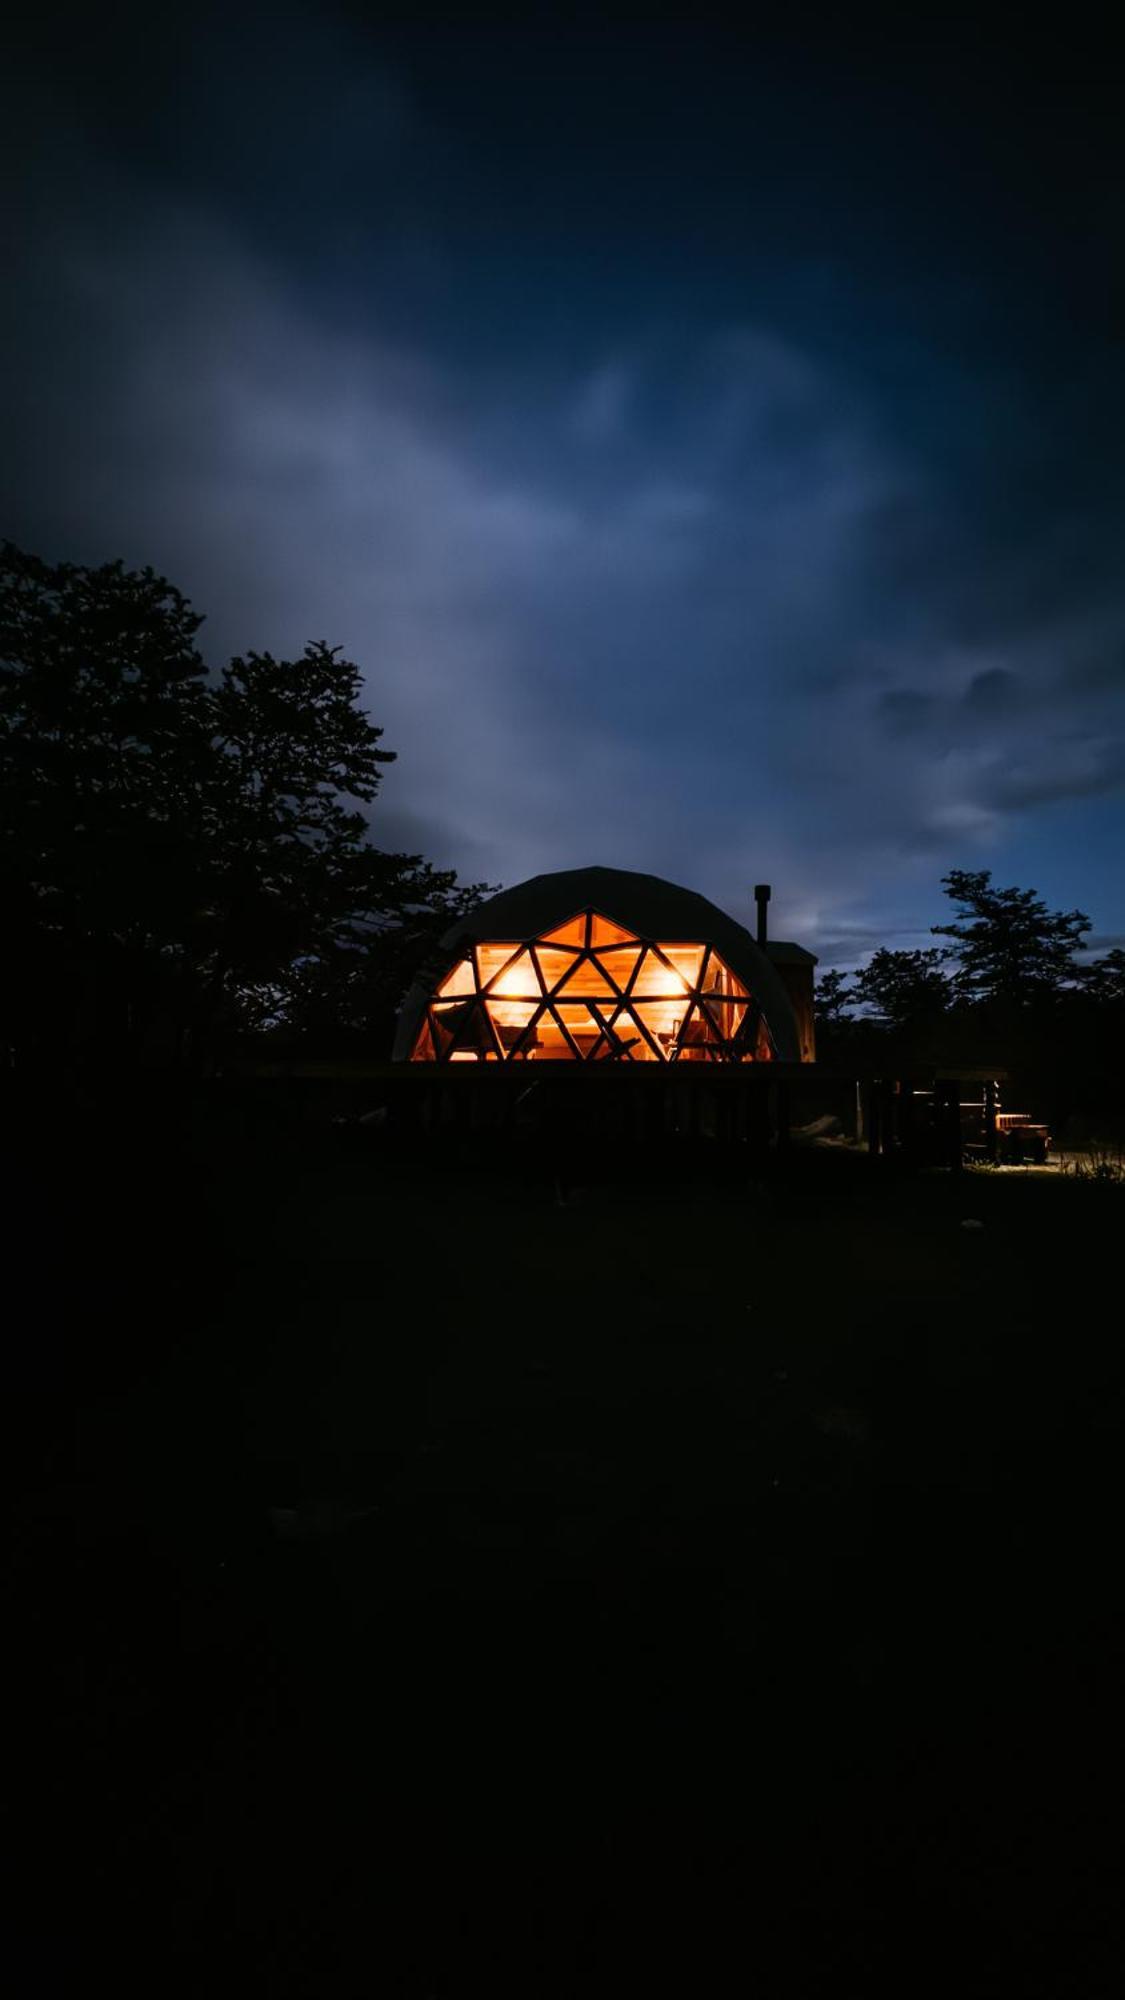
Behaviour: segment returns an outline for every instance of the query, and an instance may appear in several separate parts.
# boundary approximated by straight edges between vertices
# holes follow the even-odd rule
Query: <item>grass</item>
[[[1125,1188],[1125,1150],[1120,1144],[1092,1142],[1063,1159],[1061,1170],[1077,1181],[1104,1187]]]
[[[466,1155],[450,1166],[308,1127],[220,1117],[175,1147],[89,1132],[29,1177],[29,1213],[50,1189],[71,1259],[49,1266],[27,1237],[44,1336],[22,1386],[19,1598],[43,1748],[28,1845],[49,1860],[62,1827],[82,1843],[92,1937],[52,1913],[37,1933],[42,1965],[110,1952],[118,1984],[270,1995],[649,1992],[861,1993],[913,1984],[921,1957],[966,1994],[1053,1991],[1107,1991],[1120,1658],[1114,1617],[1122,1368],[1112,1297],[1118,1271],[1115,1210],[1058,1177],[896,1175],[842,1152],[819,1152],[748,1180],[662,1162],[573,1162],[560,1202],[550,1164]]]

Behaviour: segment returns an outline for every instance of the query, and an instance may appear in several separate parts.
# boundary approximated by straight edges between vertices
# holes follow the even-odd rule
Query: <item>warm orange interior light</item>
[[[443,979],[437,990],[444,997],[452,997],[473,994],[476,989],[472,965],[469,960],[461,960]]]
[[[768,1032],[749,992],[714,949],[698,942],[644,940],[595,912],[584,912],[537,939],[481,942],[441,980],[415,1046],[414,1060],[725,1061],[770,1060],[773,1052]]]
[[[580,948],[586,943],[587,918],[584,913],[545,934],[545,940],[553,944],[571,945]]]
[[[534,972],[527,954],[523,954],[521,960],[511,965],[504,970],[491,989],[495,995],[507,997],[522,997],[538,991]]]

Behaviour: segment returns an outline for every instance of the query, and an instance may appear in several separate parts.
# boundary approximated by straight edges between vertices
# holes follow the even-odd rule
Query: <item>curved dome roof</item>
[[[445,934],[427,976],[413,985],[400,1012],[393,1059],[408,1060],[435,986],[472,942],[518,941],[543,935],[588,908],[642,937],[671,942],[714,944],[731,969],[760,1002],[779,1060],[798,1061],[799,1047],[796,1019],[781,978],[748,930],[700,894],[652,875],[597,866],[537,875],[486,900]]]

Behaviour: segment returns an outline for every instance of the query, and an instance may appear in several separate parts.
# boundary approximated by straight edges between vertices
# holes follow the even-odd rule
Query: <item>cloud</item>
[[[918,737],[932,725],[939,706],[937,696],[910,689],[894,689],[879,695],[877,704],[879,715],[889,734],[894,738]]]
[[[1017,374],[983,377],[922,346],[908,354],[909,400],[876,343],[866,369],[815,326],[787,324],[766,286],[754,305],[669,315],[641,293],[631,323],[604,324],[598,299],[573,298],[565,340],[538,335],[514,283],[508,309],[526,329],[516,360],[498,305],[487,338],[461,324],[480,309],[443,234],[444,191],[478,169],[388,65],[356,60],[345,36],[296,17],[271,55],[270,90],[242,121],[246,52],[231,61],[209,111],[239,147],[188,147],[190,172],[59,129],[14,264],[4,372],[18,389],[4,471],[8,530],[50,555],[156,563],[205,609],[211,658],[254,645],[290,653],[314,635],[342,645],[364,667],[371,710],[398,755],[375,811],[375,837],[496,881],[592,860],[668,873],[749,914],[752,882],[773,879],[778,926],[831,953],[912,933],[903,910],[954,861],[981,865],[1015,826],[1125,785],[1124,594],[1115,557],[1121,512],[1082,486],[1066,438],[1090,434],[1074,392],[1047,406]],[[1025,477],[1032,451],[1053,482],[1046,497]],[[179,117],[191,133],[191,75]]]
[[[315,634],[343,644],[368,669],[371,704],[401,759],[386,781],[385,802],[420,833],[430,822],[445,862],[471,850],[494,878],[597,854],[706,880],[717,855],[761,840],[775,786],[761,757],[763,730],[786,709],[786,651],[817,652],[823,614],[805,590],[809,564],[824,577],[845,563],[848,525],[880,471],[834,421],[811,428],[799,447],[811,479],[799,481],[788,453],[765,445],[772,396],[826,395],[807,365],[740,331],[706,354],[695,385],[697,428],[682,422],[678,440],[634,436],[606,460],[597,490],[571,469],[560,435],[584,387],[561,374],[521,416],[540,436],[536,464],[512,471],[478,426],[469,439],[449,416],[450,380],[437,365],[380,337],[327,327],[229,231],[192,209],[160,210],[102,176],[118,236],[108,245],[85,211],[73,220],[53,282],[51,323],[36,327],[38,358],[16,454],[24,532],[53,551],[92,561],[117,553],[167,569],[207,611],[212,655],[256,645],[291,651]],[[615,391],[615,426],[626,429],[625,399]]]
[[[1019,700],[1019,678],[1008,669],[995,667],[986,669],[974,675],[962,698],[964,708],[969,712],[990,719],[1007,716]]]
[[[1125,788],[1125,740],[1080,739],[1055,743],[1046,754],[1014,760],[996,775],[996,798],[1002,808],[1022,809],[1074,798],[1092,797]]]

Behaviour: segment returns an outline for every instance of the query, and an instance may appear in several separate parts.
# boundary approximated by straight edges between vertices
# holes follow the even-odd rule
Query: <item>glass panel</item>
[[[555,987],[576,964],[575,953],[538,946],[534,952],[548,989]]]
[[[436,1059],[442,1059],[447,1056],[454,1033],[461,1017],[459,1013],[451,1010],[433,1010],[430,1019]]]
[[[411,1057],[411,1061],[430,1061],[434,1059],[433,1038],[427,1021],[422,1027],[417,1037]]]
[[[538,1001],[519,1001],[488,999],[484,1004],[494,1025],[517,1025],[521,1028],[527,1026],[537,1009]]]
[[[592,1009],[603,1022],[606,1032],[594,1051],[594,1060],[654,1060],[655,1056],[646,1043],[635,1018],[628,1009],[617,1011],[608,1004],[600,1008]]]
[[[588,1007],[561,1003],[554,1011],[561,1020],[582,1057],[589,1057],[599,1043],[604,1043],[604,1036],[600,1021]]]
[[[733,1038],[741,1028],[746,1016],[749,1003],[744,1001],[712,998],[708,989],[707,1011],[721,1036],[728,1040]]]
[[[658,941],[660,950],[687,986],[694,989],[698,986],[702,969],[705,947],[700,944],[668,944]]]
[[[633,984],[632,993],[642,998],[647,997],[665,996],[671,999],[686,997],[688,989],[682,974],[665,963],[650,950],[645,953]]]
[[[455,1002],[434,1002],[430,1015],[444,1053],[455,1036],[459,1048],[470,1050],[493,1050],[495,1045],[481,1002],[460,1000]]]
[[[709,994],[718,994],[728,998],[748,998],[747,988],[732,972],[718,953],[712,949],[709,957],[704,977],[704,991]]]
[[[535,1056],[536,1061],[575,1060],[574,1049],[566,1037],[559,1023],[550,1012],[546,1012],[538,1023]]]
[[[722,1055],[721,1044],[716,1028],[703,1009],[695,1006],[686,1016],[678,1036],[678,1061],[710,1060],[713,1052]]]
[[[530,952],[524,948],[506,962],[501,960],[502,969],[490,984],[490,997],[513,998],[537,1000],[541,997],[541,990]],[[486,951],[491,951],[493,947],[480,947],[481,958]],[[498,947],[505,952],[509,947]]]
[[[640,946],[607,947],[598,953],[598,961],[612,981],[623,991],[629,979],[641,956]]]
[[[544,935],[545,940],[551,943],[582,947],[586,944],[587,914],[583,913]]]
[[[633,941],[634,934],[594,912],[591,917],[591,943],[595,948],[601,945]]]
[[[614,989],[596,962],[587,959],[579,962],[575,969],[562,983],[558,990],[560,997],[575,995],[614,998]]]
[[[466,958],[459,962],[445,977],[436,989],[438,993],[444,996],[465,995],[473,994],[476,989],[475,980],[471,960]]]
[[[505,1053],[512,1051],[523,1039],[523,1032],[528,1026],[537,1011],[537,1004],[533,1002],[498,1000],[485,1001],[498,1040]],[[527,1039],[526,1047],[534,1047],[536,1039],[534,1031]]]
[[[756,1008],[751,1006],[744,1017],[734,1048],[736,1059],[747,1062],[773,1060],[774,1053],[764,1018]]]
[[[514,940],[509,942],[492,942],[480,944],[476,948],[476,953],[482,986],[498,974],[521,951],[519,941]]]
[[[633,1015],[643,1026],[663,1057],[667,1058],[676,1040],[689,1003],[685,1000],[670,999],[660,1002],[642,1001],[629,1009]]]

